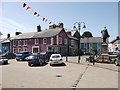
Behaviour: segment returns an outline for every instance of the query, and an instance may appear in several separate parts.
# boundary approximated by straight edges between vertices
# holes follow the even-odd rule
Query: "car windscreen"
[[[56,56],[52,56],[52,58],[60,58],[60,56],[58,55],[54,55]]]

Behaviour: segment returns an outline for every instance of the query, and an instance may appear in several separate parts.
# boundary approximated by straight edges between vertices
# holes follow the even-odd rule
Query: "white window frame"
[[[14,48],[13,49],[13,53],[16,53],[16,50],[18,49]]]
[[[35,39],[35,44],[39,44],[39,39]]]
[[[23,43],[24,46],[27,46],[27,40],[24,40]]]
[[[18,40],[18,46],[21,46],[22,44],[22,40]]]
[[[75,43],[73,39],[71,41],[71,46],[74,46]]]
[[[21,46],[19,49],[18,47],[18,52],[21,52],[22,50]],[[21,49],[21,50],[20,51],[20,49]]]
[[[28,51],[27,47],[25,47],[24,46],[23,51]]]
[[[16,40],[13,40],[13,46],[16,46]]]
[[[43,38],[43,44],[47,44],[47,38]],[[45,41],[46,39],[46,43]]]
[[[59,44],[62,44],[62,37],[59,37]]]

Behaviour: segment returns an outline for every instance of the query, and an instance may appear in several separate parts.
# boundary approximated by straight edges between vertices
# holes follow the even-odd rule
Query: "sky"
[[[17,1],[19,2],[4,2],[0,3],[1,14],[0,15],[0,32],[2,32],[2,38],[6,37],[8,32],[9,34],[10,32],[11,36],[14,36],[16,31],[19,31],[24,33],[29,32],[35,32],[37,31],[36,28],[37,25],[41,25],[42,29],[47,29],[49,28],[49,24],[45,23],[42,19],[42,17],[44,17],[53,23],[57,24],[61,22],[65,23],[64,24],[64,28],[67,29],[72,30],[75,22],[80,22],[81,24],[81,29],[80,31],[81,35],[86,31],[90,31],[93,35],[95,37],[101,37],[101,30],[106,26],[110,35],[110,41],[114,39],[115,39],[118,34],[118,2],[25,2],[25,3],[41,15],[39,18],[34,15],[34,14],[22,7],[22,6],[24,2]],[[82,28],[83,24],[82,22],[84,22],[86,26],[86,28],[84,29]],[[79,25],[75,24],[77,28],[77,26]]]

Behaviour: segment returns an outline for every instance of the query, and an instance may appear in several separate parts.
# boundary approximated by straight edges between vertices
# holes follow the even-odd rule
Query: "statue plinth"
[[[97,59],[98,62],[106,62],[110,63],[110,61],[108,51],[108,44],[107,43],[103,43],[102,46],[102,53]]]

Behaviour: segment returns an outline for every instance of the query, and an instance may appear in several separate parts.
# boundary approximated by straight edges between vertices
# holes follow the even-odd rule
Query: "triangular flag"
[[[26,9],[26,10],[30,9],[29,5]]]
[[[45,19],[46,18],[43,18],[43,22]]]
[[[23,6],[23,8],[28,4],[24,3]]]
[[[36,13],[38,12],[34,12],[34,15],[38,14]]]
[[[52,22],[49,22],[50,25]]]
[[[38,18],[40,15],[41,14],[37,14]]]
[[[47,19],[44,21],[47,22]]]

